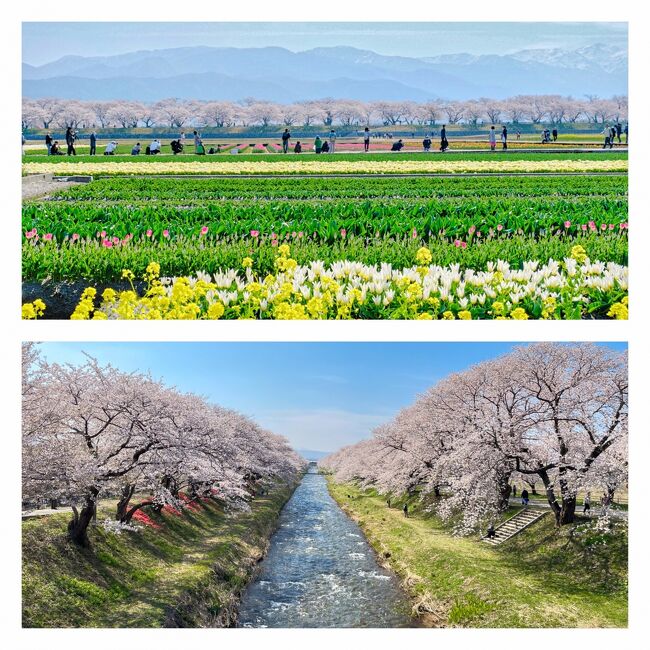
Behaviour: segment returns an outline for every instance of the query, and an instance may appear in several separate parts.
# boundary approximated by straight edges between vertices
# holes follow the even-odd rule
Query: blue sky
[[[350,23],[295,23],[279,22],[257,23],[127,23],[96,22],[92,23],[23,23],[23,62],[35,65],[41,65],[66,55],[105,56],[140,50],[202,45],[230,47],[250,47],[281,46],[293,51],[302,51],[316,47],[345,45],[372,50],[381,54],[421,57],[450,53],[504,54],[523,49],[556,47],[568,49],[575,49],[596,43],[610,43],[627,47],[627,23],[584,23],[498,22],[416,23],[396,22],[374,23],[370,22]]]
[[[331,451],[369,436],[374,427],[390,418],[402,407],[411,403],[417,395],[449,373],[507,352],[516,344],[512,343],[151,343],[103,343],[51,342],[40,344],[44,354],[49,361],[78,363],[84,360],[82,351],[126,371],[150,371],[153,376],[181,389],[201,394],[216,403],[241,411],[275,432],[287,436],[295,448]],[[613,348],[625,349],[625,343],[607,343]]]

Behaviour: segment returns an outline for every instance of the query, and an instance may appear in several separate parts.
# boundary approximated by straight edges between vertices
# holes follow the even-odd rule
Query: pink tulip
[[[609,224],[609,230],[613,230],[615,228],[615,224]]]
[[[462,243],[461,241],[461,247],[464,249],[468,248],[467,247],[467,242],[463,241]]]
[[[619,224],[620,229],[628,229],[628,225],[627,222],[626,222]]]
[[[470,235],[474,233],[476,231],[476,227],[471,225],[468,231],[468,232]]]
[[[78,240],[80,236],[79,235],[78,233],[73,233],[72,238],[73,242],[74,241]]]
[[[347,237],[346,236],[346,229],[341,229],[340,233],[343,238]]]
[[[33,231],[27,231],[25,232],[25,236],[27,239],[31,239],[34,235]]]
[[[298,238],[302,238],[304,235],[305,234],[301,231],[299,231],[298,234]]]
[[[271,237],[271,239],[277,239],[278,235],[274,232],[272,232]]]
[[[115,236],[112,239],[113,243],[115,244],[119,244],[120,242],[120,238]]]
[[[498,224],[496,228],[498,230],[496,231],[501,231],[503,229],[503,225],[502,224]]]
[[[100,236],[103,238],[107,237],[106,236],[106,231],[101,231]]]
[[[603,231],[607,230],[608,227],[607,224],[601,224],[601,231]]]
[[[208,228],[207,226],[203,226],[201,229],[201,235],[206,235],[208,232]]]
[[[454,244],[457,248],[461,246],[461,241],[459,240],[455,240]]]
[[[166,229],[162,231],[164,232],[162,233],[164,237],[168,238],[169,236],[169,231]]]
[[[417,238],[417,230],[414,228],[413,227],[412,234],[412,238]]]
[[[278,245],[278,241],[277,239],[273,239],[271,242],[271,244],[273,247],[277,247]]]
[[[150,229],[147,229],[146,234],[147,237],[151,237],[153,233],[154,232]]]
[[[43,239],[46,241],[51,241],[53,237],[52,233],[48,233],[43,235]]]
[[[112,248],[113,244],[110,240],[106,239],[103,242],[103,246],[108,248]]]
[[[251,229],[250,234],[253,238],[257,238],[259,235],[259,231],[257,230],[252,230]]]
[[[571,224],[571,222],[569,221],[565,221],[564,223],[564,227],[566,228],[570,228]]]
[[[586,231],[587,230],[587,226],[586,224],[582,224],[581,228],[582,228],[583,231]]]

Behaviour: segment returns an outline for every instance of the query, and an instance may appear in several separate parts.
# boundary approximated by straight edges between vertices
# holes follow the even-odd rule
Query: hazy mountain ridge
[[[503,97],[515,94],[594,94],[609,95],[627,92],[627,52],[613,45],[598,44],[570,51],[557,49],[530,49],[507,55],[482,55],[458,54],[421,58],[388,56],[352,47],[321,47],[295,53],[280,47],[250,48],[223,48],[202,46],[140,51],[105,57],[68,56],[40,66],[23,65],[23,94],[27,97],[57,96],[63,98],[94,99],[136,99],[152,101],[168,97],[239,100],[248,97],[280,101],[296,101],[329,96],[362,100],[395,99],[422,101],[433,98],[466,99],[482,96]]]

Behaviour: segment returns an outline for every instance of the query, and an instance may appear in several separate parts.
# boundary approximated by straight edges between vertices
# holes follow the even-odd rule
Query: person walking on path
[[[282,145],[283,153],[288,153],[290,135],[291,135],[287,127],[285,129],[282,135]]]
[[[329,138],[329,152],[331,153],[335,153],[335,147],[336,137],[337,137],[335,132],[333,129],[330,131]]]
[[[90,150],[89,152],[91,156],[97,155],[96,154],[96,144],[97,140],[95,131],[92,131],[89,137],[90,146]]]
[[[508,137],[507,128],[504,124],[503,126],[501,136],[502,146],[503,150],[507,150],[507,135]]]
[[[406,502],[403,507],[403,510],[404,516],[408,518],[408,505]]]
[[[370,140],[370,134],[369,129],[370,128],[366,127],[365,128],[363,136],[364,151],[366,154],[369,150]]]
[[[553,140],[554,142],[557,141],[558,136],[558,132],[557,128],[553,128],[552,133]]]
[[[515,497],[516,497],[517,492],[517,488],[516,484],[513,483],[512,488],[512,496]]]
[[[605,149],[609,147],[611,149],[613,145],[613,144],[611,140],[611,130],[609,126],[605,124],[605,126],[602,132],[601,132],[604,137],[604,140],[603,149]]]
[[[491,522],[487,530],[487,532],[486,537],[489,539],[493,539],[497,536],[496,535],[495,527],[493,522]]]
[[[590,492],[587,492],[584,498],[583,503],[583,514],[586,515],[589,513],[590,509]]]
[[[49,131],[48,132],[45,137],[45,142],[47,149],[47,155],[49,156],[51,155],[51,151],[53,140],[51,135]]]
[[[618,143],[621,144],[622,125],[618,121],[615,126],[616,131],[616,135]]]
[[[529,499],[529,495],[528,490],[524,488],[521,493],[521,502],[523,506],[528,506]]]
[[[628,142],[628,124],[626,124],[623,130],[623,132],[625,135],[625,143],[627,146]]]
[[[426,136],[423,141],[423,148],[424,152],[429,152],[431,147],[432,142],[430,138]]]
[[[76,155],[76,151],[74,145],[76,135],[72,129],[72,127],[67,127],[66,132],[67,155]]]
[[[314,149],[316,154],[320,154],[322,150],[322,142],[321,137],[317,135],[314,142]]]
[[[446,134],[446,125],[443,124],[443,125],[440,132],[440,151],[442,152],[446,151],[449,147],[449,145]]]
[[[495,152],[496,146],[496,134],[495,127],[493,124],[489,132],[489,137],[490,149]]]

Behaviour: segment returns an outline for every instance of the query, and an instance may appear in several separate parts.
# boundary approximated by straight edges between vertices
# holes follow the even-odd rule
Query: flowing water
[[[409,625],[408,604],[394,576],[379,566],[373,552],[358,526],[339,507],[329,494],[325,479],[312,468],[305,476],[280,515],[278,531],[272,536],[269,552],[262,564],[259,576],[245,592],[239,612],[240,627],[404,627]]]

